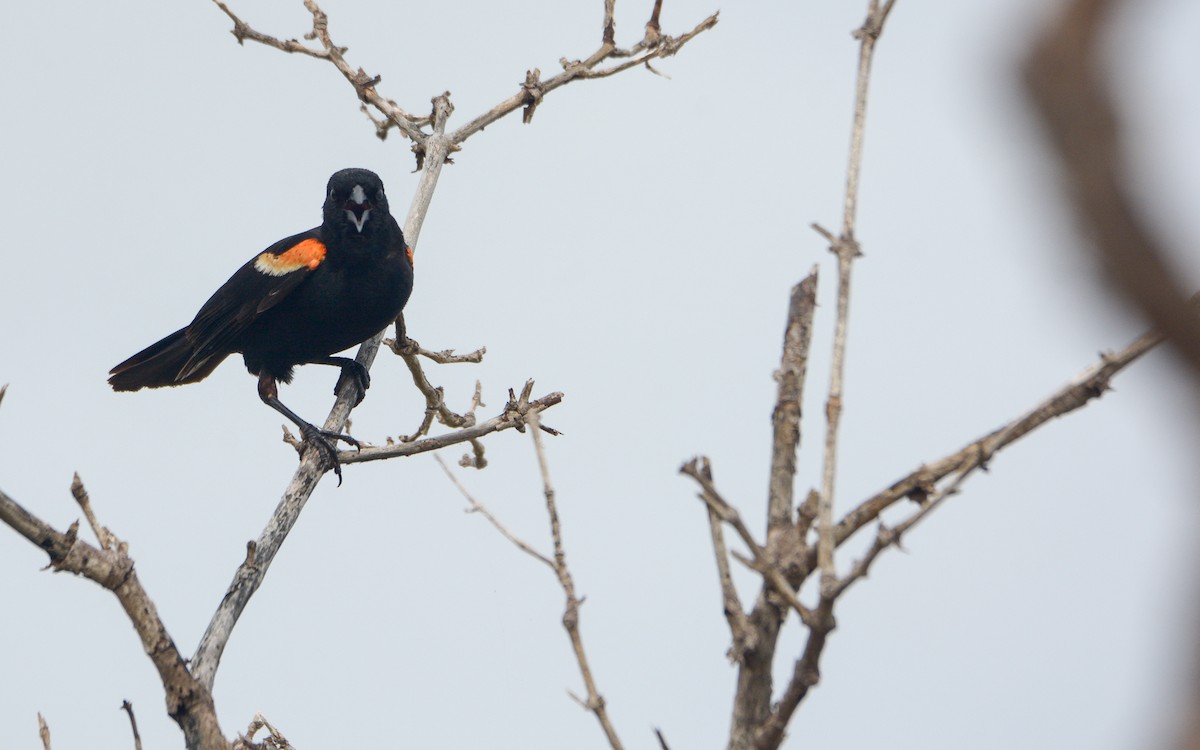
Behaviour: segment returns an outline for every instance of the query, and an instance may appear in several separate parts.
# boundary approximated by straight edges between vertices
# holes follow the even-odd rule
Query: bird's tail
[[[109,383],[115,391],[135,391],[140,389],[182,385],[199,381],[211,373],[227,354],[213,355],[198,365],[191,362],[195,352],[193,343],[187,339],[185,327],[173,333],[115,366],[110,372]]]

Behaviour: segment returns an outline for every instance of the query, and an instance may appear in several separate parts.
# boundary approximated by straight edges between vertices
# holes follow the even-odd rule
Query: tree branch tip
[[[655,727],[654,726],[653,730],[659,742],[660,750],[670,750],[669,746],[663,734],[659,728]]]
[[[812,229],[832,244],[837,243],[837,237],[831,232],[818,223],[813,221],[810,225]]]

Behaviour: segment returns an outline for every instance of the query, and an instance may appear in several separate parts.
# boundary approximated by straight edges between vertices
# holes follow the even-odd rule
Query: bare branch
[[[798,706],[820,679],[820,659],[828,637],[836,625],[833,615],[833,598],[823,595],[814,611],[815,624],[810,627],[804,650],[794,666],[793,674],[783,695],[765,722],[755,733],[754,746],[762,750],[775,750],[782,742],[787,725]]]
[[[360,100],[373,107],[385,116],[388,126],[384,127],[375,120],[377,134],[383,137],[388,127],[395,127],[416,143],[421,144],[428,135],[420,129],[423,119],[408,114],[393,101],[382,96],[376,91],[376,86],[381,80],[380,76],[370,76],[361,68],[355,69],[345,60],[344,55],[348,48],[336,46],[331,40],[328,30],[328,18],[314,0],[304,0],[305,6],[313,16],[313,29],[305,35],[305,39],[319,41],[321,48],[313,48],[294,39],[285,41],[257,31],[239,17],[221,0],[212,0],[234,23],[233,34],[241,45],[247,39],[285,52],[305,55],[331,62],[353,87]]]
[[[97,548],[78,538],[78,521],[62,534],[26,510],[4,492],[0,490],[0,519],[49,555],[52,570],[69,572],[86,577],[112,592],[117,598],[138,635],[145,651],[158,671],[166,696],[168,712],[183,731],[188,747],[194,750],[226,750],[228,746],[219,727],[211,694],[208,689],[194,678],[158,615],[155,605],[141,585],[126,546],[109,533],[114,544],[108,549]]]
[[[671,56],[697,35],[714,27],[720,14],[715,13],[701,22],[690,31],[678,37],[659,35],[654,37],[648,32],[642,41],[629,50],[618,50],[608,36],[612,28],[609,9],[606,5],[605,38],[598,50],[585,60],[579,61],[560,60],[564,72],[541,81],[539,69],[529,70],[518,92],[454,131],[450,138],[456,145],[517,109],[526,108],[525,123],[531,122],[533,110],[545,95],[575,80],[606,77],[659,58]],[[630,59],[606,69],[598,68],[599,64],[613,57],[629,57]],[[657,19],[658,7],[657,3],[653,17]]]
[[[365,447],[360,451],[343,451],[338,454],[340,461],[344,464],[358,463],[419,454],[456,444],[475,440],[488,434],[514,428],[522,430],[529,417],[561,402],[564,396],[559,392],[554,392],[539,399],[522,401],[510,401],[500,415],[470,427],[426,438],[415,442],[373,447]]]
[[[278,507],[257,541],[253,562],[240,565],[198,648],[192,663],[193,671],[205,686],[212,684],[220,658],[237,621],[252,595],[262,583],[268,568],[321,476],[321,470],[307,457],[302,462]],[[339,459],[345,464],[413,455],[476,439],[488,434],[514,428],[522,429],[528,415],[551,407],[561,402],[563,394],[555,392],[537,400],[506,404],[505,411],[498,416],[472,427],[410,443],[339,453]]]
[[[51,750],[51,737],[49,728],[41,713],[38,712],[39,735],[43,745],[43,750]],[[2,396],[2,389],[0,389],[0,396]]]
[[[854,259],[861,254],[855,234],[858,197],[871,66],[875,47],[894,2],[889,2],[881,11],[878,0],[871,0],[863,26],[856,33],[860,46],[851,142],[848,162],[841,235],[832,243],[831,248],[838,258],[838,282],[837,309],[829,392],[826,408],[827,425],[821,495],[818,507],[818,564],[821,571],[821,588],[834,585],[837,578],[833,553],[835,545],[832,530],[832,521],[837,463],[838,435],[843,404],[844,376],[852,266]]]
[[[935,493],[935,484],[949,475],[985,465],[994,454],[1052,420],[1085,406],[1088,402],[1101,396],[1110,388],[1110,381],[1118,373],[1162,341],[1162,335],[1151,331],[1140,337],[1119,353],[1101,355],[1100,361],[1082,373],[1070,383],[1016,419],[967,444],[954,453],[916,469],[881,492],[865,500],[843,517],[834,528],[835,543],[840,545],[861,528],[876,519],[883,510],[906,497],[921,501]],[[810,554],[808,562],[810,566],[816,562]]]
[[[470,506],[468,512],[482,514],[496,530],[519,549],[554,570],[555,570],[555,562],[543,554],[508,530],[484,505],[475,499],[436,452],[434,458],[450,480],[463,496]]]
[[[586,701],[581,701],[582,705],[596,716],[612,749],[621,750],[622,745],[608,716],[605,701],[596,686],[585,651],[579,624],[579,611],[581,602],[576,593],[574,583],[566,559],[554,491],[545,454],[537,412],[529,412],[528,419],[542,480],[554,549],[553,566],[566,597],[566,607],[563,617],[563,624],[568,633],[577,660],[587,693]]]
[[[256,714],[254,718],[249,725],[246,733],[238,737],[234,743],[232,750],[293,750],[293,747],[283,734],[267,720],[261,712]],[[260,742],[255,741],[255,736],[263,729],[267,730],[267,736]]]
[[[707,510],[711,539],[716,559],[718,574],[723,600],[723,610],[731,631],[732,643],[728,656],[737,663],[743,661],[746,652],[753,647],[756,636],[744,611],[733,582],[729,564],[729,553],[725,544],[720,515],[710,506]]]
[[[426,398],[426,413],[417,431],[410,435],[399,437],[401,443],[411,442],[427,434],[435,417],[443,424],[451,428],[471,427],[475,421],[474,412],[480,401],[480,386],[477,381],[475,395],[471,407],[462,415],[453,412],[445,405],[443,388],[432,386],[421,365],[419,357],[423,356],[437,363],[481,363],[486,347],[464,355],[455,355],[453,350],[433,352],[424,349],[414,340],[402,333],[402,320],[397,322],[397,339],[384,339],[383,344],[403,359],[411,374],[415,385]]]
[[[135,750],[142,750],[142,744],[135,717],[132,704],[128,700],[124,700],[121,707],[128,715],[131,724],[131,728],[134,740]]]
[[[767,547],[774,559],[778,560],[783,552],[778,548],[787,537],[802,539],[807,527],[797,529],[792,523],[796,452],[800,446],[803,391],[816,302],[818,271],[815,265],[809,275],[793,288],[791,293],[780,367],[775,376],[778,383],[777,401],[772,415],[773,437],[769,487]]]
[[[806,624],[812,624],[812,612],[799,601],[795,590],[784,577],[777,566],[770,560],[765,551],[754,539],[735,508],[726,501],[716,489],[712,479],[711,463],[707,457],[698,457],[681,466],[680,472],[692,477],[701,487],[700,497],[710,510],[737,532],[751,552],[752,558],[748,560],[735,555],[742,562],[762,575],[764,580],[785,603],[793,609]]]
[[[1027,92],[1035,105],[1048,138],[1058,155],[1065,178],[1063,182],[1083,228],[1105,268],[1111,285],[1149,318],[1155,328],[1162,331],[1195,372],[1200,372],[1200,339],[1194,311],[1176,273],[1167,260],[1165,249],[1132,199],[1118,117],[1105,81],[1100,52],[1105,23],[1123,4],[1114,0],[1073,0],[1043,34],[1025,61],[1023,72]]]
[[[78,474],[74,473],[70,488],[72,495],[82,510],[102,549],[113,550],[115,539],[109,531],[98,522],[91,506],[89,496]]]

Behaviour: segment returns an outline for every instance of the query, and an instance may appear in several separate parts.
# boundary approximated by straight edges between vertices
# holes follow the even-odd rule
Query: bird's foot
[[[339,394],[344,384],[349,380],[355,392],[355,401],[353,405],[357,406],[364,399],[366,390],[370,387],[370,375],[368,370],[361,364],[355,360],[350,360],[350,364],[344,365],[334,390],[335,396]]]
[[[361,450],[361,443],[349,435],[319,429],[312,425],[307,423],[300,429],[306,446],[312,446],[320,452],[326,470],[332,469],[338,479],[338,487],[342,482],[341,466],[336,445],[337,441],[343,441]]]

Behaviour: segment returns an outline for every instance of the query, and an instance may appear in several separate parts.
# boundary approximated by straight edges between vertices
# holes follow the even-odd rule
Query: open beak
[[[366,198],[365,193],[361,185],[355,185],[348,200],[343,205],[347,217],[355,227],[360,234],[368,219],[373,205]]]

